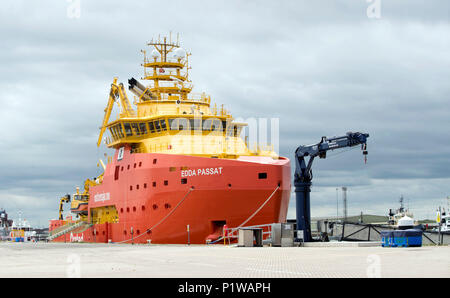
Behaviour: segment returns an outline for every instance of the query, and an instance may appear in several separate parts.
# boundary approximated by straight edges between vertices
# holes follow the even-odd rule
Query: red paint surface
[[[133,243],[146,243],[148,239],[153,243],[187,243],[187,225],[190,225],[190,243],[205,243],[207,237],[221,230],[220,224],[225,223],[230,229],[239,226],[263,204],[279,185],[280,187],[266,205],[248,222],[246,226],[279,222],[284,222],[286,218],[290,194],[290,161],[285,158],[263,163],[256,157],[255,162],[166,154],[139,153],[131,154],[127,147],[122,160],[117,161],[117,150],[113,162],[107,165],[104,175],[103,183],[90,189],[89,209],[104,206],[115,206],[119,217],[118,223],[97,224],[81,233],[75,230],[52,241],[70,241],[71,236],[82,237],[84,242],[117,242],[126,241],[131,244],[131,228],[133,228]],[[190,188],[194,188],[170,216],[150,232],[145,232],[153,227],[175,208],[188,192]],[[182,167],[196,172],[196,176],[182,177]],[[50,223],[50,231],[64,223],[53,219]],[[110,199],[95,202],[95,198],[108,193]],[[267,179],[259,179],[258,173],[267,173]],[[208,176],[206,168],[211,172],[220,172]],[[115,175],[117,165],[119,167],[117,180]],[[186,184],[181,183],[182,178],[188,179]]]

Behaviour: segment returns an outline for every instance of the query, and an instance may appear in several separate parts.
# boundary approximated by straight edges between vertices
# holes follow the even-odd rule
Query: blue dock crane
[[[349,132],[344,136],[329,138],[323,137],[319,143],[306,146],[300,146],[296,149],[295,154],[296,165],[294,177],[294,181],[296,196],[296,212],[297,230],[303,230],[303,240],[306,242],[312,242],[311,229],[310,206],[310,194],[313,176],[311,167],[315,157],[326,158],[327,151],[347,147],[351,147],[361,145],[366,162],[367,154],[367,140],[369,134],[357,132]],[[309,156],[308,162],[306,163],[305,157]]]

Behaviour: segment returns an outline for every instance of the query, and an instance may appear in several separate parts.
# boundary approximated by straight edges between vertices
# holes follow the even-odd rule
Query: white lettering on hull
[[[215,168],[202,168],[190,170],[182,170],[181,173],[181,177],[203,176],[216,175],[221,175],[222,173],[222,167],[217,167]]]
[[[77,235],[73,235],[73,233],[71,233],[70,236],[70,242],[83,242],[83,234],[80,235],[82,236]]]
[[[96,194],[94,197],[94,202],[103,202],[109,200],[110,200],[110,193],[103,193],[99,194]]]

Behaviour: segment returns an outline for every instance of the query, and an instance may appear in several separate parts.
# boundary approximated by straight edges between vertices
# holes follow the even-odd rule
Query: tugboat
[[[417,220],[414,220],[414,216],[412,212],[408,209],[404,207],[404,198],[402,194],[399,199],[400,207],[396,210],[395,214],[390,208],[388,214],[389,218],[388,220],[388,224],[396,228],[403,225],[410,226],[418,226],[419,224]]]
[[[211,106],[211,97],[205,93],[197,94],[192,93],[193,86],[189,78],[189,53],[170,37],[150,41],[150,58],[143,49],[144,61],[144,76],[140,79],[149,82],[145,85],[134,78],[128,79],[129,91],[133,93],[135,110],[129,100],[124,85],[114,77],[98,140],[97,147],[104,141],[107,147],[114,150],[114,155],[109,157],[102,174],[85,185],[85,190],[72,205],[72,211],[79,215],[79,221],[50,220],[50,241],[62,241],[146,243],[205,243],[218,239],[224,232],[224,226],[230,229],[238,227],[286,222],[291,186],[290,159],[278,155],[271,146],[253,148],[241,135],[247,124],[236,122],[230,113],[222,107]],[[118,105],[120,109],[117,119],[110,121],[114,104]],[[107,131],[109,136],[102,138]]]

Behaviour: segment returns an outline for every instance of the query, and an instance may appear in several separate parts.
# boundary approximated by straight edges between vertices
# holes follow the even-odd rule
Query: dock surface
[[[450,277],[450,246],[428,246],[413,248],[351,247],[275,247],[243,248],[234,246],[212,245],[152,245],[65,243],[19,243],[1,242],[0,247],[0,277],[171,277],[240,278],[291,277],[295,278],[310,277],[425,277]]]

